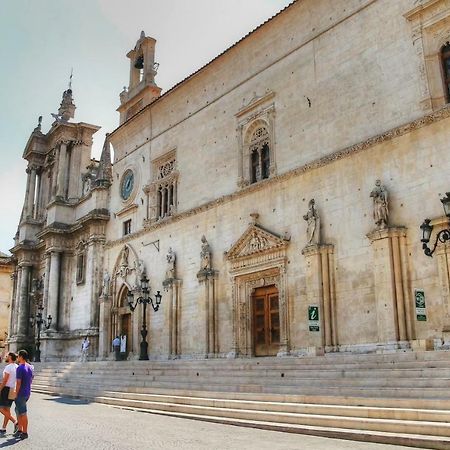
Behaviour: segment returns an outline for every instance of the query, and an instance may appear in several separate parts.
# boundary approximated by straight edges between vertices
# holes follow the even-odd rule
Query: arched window
[[[450,43],[448,42],[441,48],[441,57],[444,77],[444,81],[445,93],[446,102],[449,103],[450,101]]]
[[[254,183],[269,177],[270,171],[270,140],[268,131],[266,127],[260,126],[252,134],[249,147],[250,155],[250,165],[251,171],[250,175],[251,183]]]
[[[258,180],[259,176],[259,156],[258,152],[255,148],[252,152],[251,157],[251,183],[255,183]]]
[[[261,169],[263,179],[268,178],[270,173],[270,152],[268,144],[264,144],[262,148],[261,154],[261,158],[262,164],[261,162],[262,171]]]

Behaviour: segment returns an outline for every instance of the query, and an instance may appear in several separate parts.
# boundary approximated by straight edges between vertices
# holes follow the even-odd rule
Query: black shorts
[[[0,395],[0,409],[1,407],[6,408],[10,408],[13,402],[13,400],[9,400],[8,397],[10,389],[10,388],[6,386],[1,390]]]

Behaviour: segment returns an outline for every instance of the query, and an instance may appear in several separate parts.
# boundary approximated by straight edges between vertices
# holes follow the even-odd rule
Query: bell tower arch
[[[155,51],[156,41],[153,37],[146,36],[143,30],[134,48],[126,54],[130,61],[130,69],[129,86],[124,88],[120,95],[120,105],[117,110],[120,114],[120,125],[159,96],[162,89],[155,84],[155,77],[157,73],[158,63],[155,62]]]

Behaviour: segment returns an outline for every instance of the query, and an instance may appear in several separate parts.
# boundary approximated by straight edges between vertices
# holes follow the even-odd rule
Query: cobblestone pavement
[[[15,450],[27,449],[38,450],[131,450],[176,449],[199,450],[248,450],[252,449],[267,450],[406,450],[406,447],[345,441],[231,426],[150,414],[120,409],[73,399],[33,394],[29,404],[29,440],[16,441],[12,435],[12,426],[8,430],[8,434],[0,439],[0,448],[11,447]]]

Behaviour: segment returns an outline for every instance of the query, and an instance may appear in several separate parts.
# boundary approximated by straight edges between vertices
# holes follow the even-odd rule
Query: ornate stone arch
[[[287,291],[287,279],[286,272],[288,240],[265,229],[256,223],[257,215],[253,215],[254,221],[226,254],[229,265],[230,280],[232,285],[233,335],[233,348],[230,356],[254,356],[252,333],[253,323],[251,301],[253,292],[259,287],[274,285],[278,289],[280,322],[280,346],[278,356],[288,355],[290,348],[290,338],[288,313],[289,309],[289,301]]]
[[[110,320],[111,325],[110,330],[110,342],[117,334],[121,326],[121,318],[125,315],[130,315],[130,326],[129,347],[132,354],[137,351],[138,331],[138,325],[141,319],[141,312],[139,308],[132,314],[125,299],[127,291],[140,289],[140,281],[142,274],[146,272],[144,262],[140,260],[136,251],[130,244],[125,244],[119,253],[114,266],[111,281],[111,286],[110,290],[112,299],[111,315]]]

